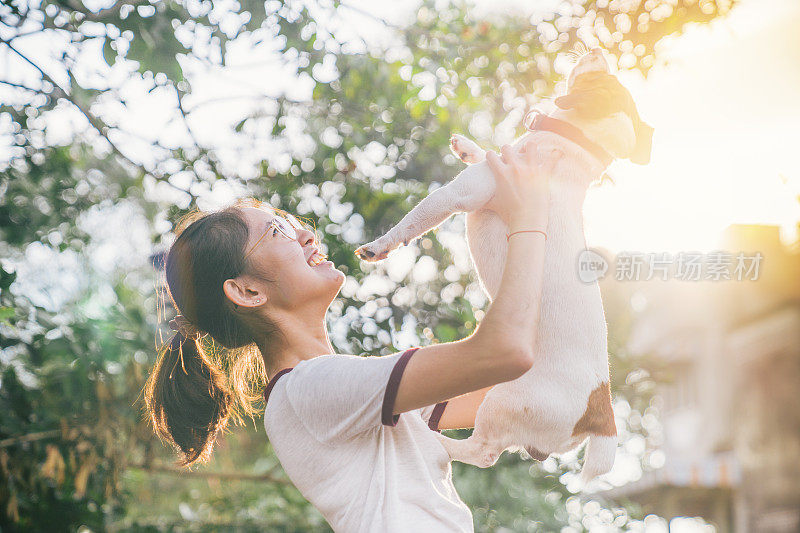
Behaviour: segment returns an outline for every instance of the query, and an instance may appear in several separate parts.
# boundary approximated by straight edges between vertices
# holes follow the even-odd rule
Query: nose
[[[308,229],[302,228],[304,229],[296,229],[297,237],[297,241],[303,246],[315,243],[316,236],[314,232]]]

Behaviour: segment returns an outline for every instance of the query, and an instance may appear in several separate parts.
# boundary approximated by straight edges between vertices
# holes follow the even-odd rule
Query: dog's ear
[[[554,101],[555,105],[562,109],[573,109],[579,114],[589,119],[597,119],[607,115],[620,105],[618,89],[622,86],[615,77],[605,73],[598,72],[582,73],[575,79],[567,94],[557,97]]]
[[[558,97],[554,100],[555,105],[562,109],[570,109],[577,108],[576,110],[580,112],[582,107],[587,104],[587,101],[590,95],[587,91],[573,90],[573,91],[565,95]]]
[[[636,143],[634,149],[629,158],[630,161],[636,164],[645,165],[649,163],[651,156],[652,140],[654,129],[644,122],[640,122],[636,132]]]
[[[619,106],[614,93],[606,88],[601,84],[590,81],[584,83],[583,79],[589,75],[583,75],[580,79],[580,87],[573,87],[571,91],[567,94],[556,98],[554,102],[556,106],[562,109],[572,109],[584,118],[591,119],[598,119],[607,115],[612,112]]]

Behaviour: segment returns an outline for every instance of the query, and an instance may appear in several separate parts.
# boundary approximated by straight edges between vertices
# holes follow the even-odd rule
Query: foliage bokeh
[[[537,21],[513,16],[476,17],[469,3],[423,1],[410,25],[374,20],[392,37],[381,47],[341,31],[341,22],[364,13],[338,0],[241,2],[224,17],[207,1],[138,0],[93,11],[80,2],[4,3],[0,11],[0,49],[22,67],[0,75],[9,95],[0,105],[0,115],[10,151],[0,178],[0,530],[101,530],[186,527],[231,527],[301,531],[325,529],[322,518],[287,481],[257,422],[226,435],[208,468],[184,475],[171,466],[172,453],[155,439],[141,413],[141,388],[172,310],[162,309],[158,267],[175,221],[224,184],[314,221],[331,260],[349,277],[328,318],[335,348],[342,353],[379,355],[399,351],[398,333],[409,326],[421,345],[459,339],[472,333],[486,306],[470,267],[452,238],[463,238],[463,214],[406,247],[414,268],[390,274],[383,265],[361,265],[352,250],[385,232],[425,195],[453,177],[461,167],[448,151],[451,132],[470,131],[487,146],[497,139],[474,128],[476,118],[519,134],[521,117],[537,100],[551,95],[561,74],[556,67],[579,44],[604,46],[623,68],[647,73],[657,60],[656,43],[692,23],[704,23],[729,11],[731,2],[721,0],[563,1],[556,13]],[[566,488],[564,475],[577,468],[574,460],[536,464],[506,453],[494,469],[480,470],[454,462],[454,482],[476,517],[476,530],[552,531],[568,524],[581,531],[598,522],[624,528],[636,516],[615,502],[601,502],[608,513],[589,513]],[[224,136],[242,152],[258,153],[253,138],[263,132],[278,145],[245,175],[217,148],[199,143],[191,127],[193,80],[184,73],[190,66],[225,67],[232,42],[243,40],[277,43],[276,54],[293,75],[314,85],[309,99],[288,93],[266,96]],[[118,120],[129,106],[121,86],[133,79],[142,92],[174,96],[175,121],[183,126],[187,142],[172,146],[155,137],[136,141],[147,147],[147,160],[127,149],[137,137]],[[614,400],[641,416],[649,407],[648,373],[621,351],[625,334],[625,305],[604,294],[610,315]],[[105,217],[144,228],[149,252],[111,269],[99,270],[91,257],[104,250],[91,229]],[[69,111],[81,117],[80,127],[65,142],[50,141],[49,118]],[[620,418],[622,435],[648,435],[648,429]],[[37,39],[55,43],[48,57],[28,45]],[[19,271],[21,265],[44,256],[43,269]],[[68,292],[62,267],[79,274]],[[106,65],[102,71],[87,74],[86,61]]]

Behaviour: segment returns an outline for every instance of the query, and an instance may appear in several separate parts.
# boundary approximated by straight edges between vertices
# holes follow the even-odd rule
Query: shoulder
[[[301,375],[314,373],[322,369],[331,369],[335,368],[350,369],[361,367],[365,368],[390,365],[398,360],[403,354],[402,352],[381,356],[362,356],[347,354],[326,354],[302,361],[295,366],[289,374]]]
[[[367,359],[369,357],[364,357],[346,354],[324,354],[302,361],[294,366],[289,374],[296,378],[300,376],[310,375],[322,371],[326,371],[330,369],[344,366],[348,367],[363,359]]]
[[[404,354],[410,350],[381,356],[361,356],[346,354],[324,354],[298,363],[285,377],[285,382],[283,386],[291,394],[297,394],[303,391],[312,390],[318,395],[324,395],[327,391],[338,394],[351,393],[361,389],[383,387],[390,376],[401,359],[408,359]]]
[[[392,417],[392,407],[396,391],[398,372],[403,369],[396,363],[408,360],[402,356],[411,352],[407,351],[383,356],[359,356],[344,354],[326,354],[302,361],[277,381],[275,388],[309,433],[319,441],[328,443],[339,442],[372,429],[379,428],[381,424],[396,425],[398,416]]]

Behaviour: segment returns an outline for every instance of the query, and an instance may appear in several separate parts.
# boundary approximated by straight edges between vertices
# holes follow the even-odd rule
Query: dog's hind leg
[[[499,457],[506,448],[496,441],[485,438],[479,433],[474,431],[472,436],[466,439],[453,439],[437,433],[436,435],[446,450],[451,459],[483,468],[493,466]]]
[[[581,471],[581,478],[583,482],[587,482],[596,477],[604,474],[610,471],[614,465],[618,440],[617,436],[590,435],[584,454],[584,464]]]
[[[589,434],[589,441],[586,448],[583,468],[581,472],[582,479],[586,482],[595,477],[606,473],[613,467],[618,439],[610,392],[609,383],[605,381],[592,391],[589,396],[584,414],[574,427],[572,433],[573,437],[580,437],[585,434]]]
[[[513,444],[513,439],[503,424],[486,423],[492,419],[493,413],[498,413],[499,404],[493,403],[488,404],[485,398],[476,412],[475,425],[471,436],[466,439],[452,439],[438,433],[436,435],[449,454],[451,460],[455,460],[483,468],[491,467],[503,452]]]

